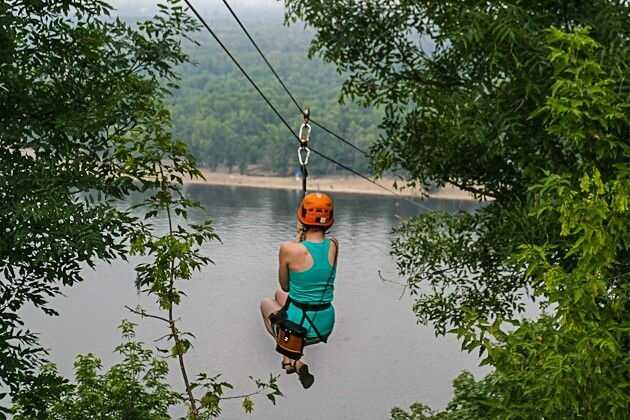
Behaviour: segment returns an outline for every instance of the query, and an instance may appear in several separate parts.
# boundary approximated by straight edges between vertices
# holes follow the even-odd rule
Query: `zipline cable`
[[[234,11],[230,5],[226,0],[222,0],[225,6],[241,28],[252,44],[267,65],[270,70],[298,109],[302,114],[303,110],[302,106],[290,91],[274,68],[268,60],[266,56],[259,47],[258,45],[244,25],[238,16]]]
[[[206,29],[241,72],[273,111],[283,123],[299,141],[299,137],[285,119],[258,86],[248,73],[220,39],[217,34],[213,31],[205,20],[188,0],[183,0]]]
[[[273,66],[269,61],[252,36],[230,5],[227,0],[222,0],[222,1],[252,44],[282,87],[300,112],[303,113],[303,108],[288,88]],[[310,119],[312,123],[334,137],[366,156],[368,156],[368,152],[319,123],[316,120]]]
[[[297,140],[300,144],[300,137],[268,98],[262,91],[251,77],[208,24],[190,2],[190,0],[183,0],[210,34],[229,57],[254,88],[265,101],[271,109]],[[384,186],[369,178],[369,177],[313,148],[309,148],[313,153],[351,173],[384,190],[424,210],[432,210],[427,207]]]
[[[364,155],[365,157],[369,156],[368,152],[363,149],[360,148],[336,133],[321,124],[315,120],[311,119],[311,123],[323,130],[334,137],[348,145]]]

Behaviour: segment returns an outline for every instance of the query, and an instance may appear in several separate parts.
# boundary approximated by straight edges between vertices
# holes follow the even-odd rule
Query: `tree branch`
[[[131,312],[145,318],[150,318],[162,321],[166,323],[171,324],[171,322],[169,319],[156,315],[150,314],[143,310],[139,311],[132,308],[127,305],[123,306]]]
[[[183,352],[181,350],[181,342],[179,334],[175,324],[173,313],[173,303],[172,299],[174,287],[175,276],[174,266],[175,262],[173,258],[170,263],[170,268],[168,312],[168,318],[173,339],[177,350],[176,354],[178,359],[180,370],[185,386],[186,391],[190,405],[191,416],[193,420],[198,419],[198,410],[196,404],[196,400],[192,391],[185,364]],[[165,206],[168,220],[169,235],[173,235],[173,226],[170,202],[167,202]],[[165,179],[162,164],[159,165],[159,170],[161,178],[162,190],[168,190],[168,181]]]

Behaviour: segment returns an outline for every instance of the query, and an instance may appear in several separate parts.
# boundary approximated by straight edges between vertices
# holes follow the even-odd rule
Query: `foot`
[[[284,357],[282,361],[282,367],[288,375],[296,372],[297,371],[296,366],[296,362],[288,358]]]
[[[299,379],[299,380],[305,390],[309,388],[313,385],[315,379],[313,375],[309,371],[308,365],[302,362],[296,369]]]

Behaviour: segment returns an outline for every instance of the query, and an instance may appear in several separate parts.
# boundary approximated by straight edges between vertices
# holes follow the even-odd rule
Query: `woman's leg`
[[[288,293],[280,289],[277,289],[274,294],[274,298],[265,298],[261,303],[261,312],[267,331],[273,336],[275,336],[273,330],[269,317],[272,314],[276,313],[285,306],[288,297]],[[296,371],[300,372],[306,364],[302,360],[294,361],[283,355],[282,363],[288,373],[292,373]],[[308,343],[312,345],[316,343]]]
[[[279,311],[286,303],[288,297],[288,293],[281,290],[282,289],[277,289],[274,294],[274,299],[266,298],[262,300],[260,306],[263,319],[266,328],[269,333],[273,336],[274,334],[270,319],[269,320],[270,315],[275,313]]]
[[[265,327],[270,334],[274,337],[274,334],[271,322],[269,316],[279,311],[283,307],[275,299],[269,298],[265,298],[261,301],[260,308],[263,319]]]
[[[279,288],[275,291],[274,295],[274,299],[283,307],[286,303],[288,297],[288,293]]]

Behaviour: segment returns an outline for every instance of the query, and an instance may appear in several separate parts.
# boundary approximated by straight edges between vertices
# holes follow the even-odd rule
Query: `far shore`
[[[234,173],[214,172],[207,169],[200,169],[205,179],[191,179],[184,181],[189,184],[196,184],[251,187],[258,188],[265,188],[295,190],[301,189],[301,179],[294,177],[264,176],[244,175]],[[308,187],[310,191],[334,192],[381,195],[393,195],[383,189],[360,178],[354,177],[323,177],[311,176],[308,180]],[[441,199],[474,201],[474,196],[453,186],[449,186],[428,194],[430,198]],[[420,189],[407,189],[397,190],[399,196],[422,198],[423,194]],[[395,190],[394,185],[394,178],[383,178],[376,181],[381,185],[391,190]]]

